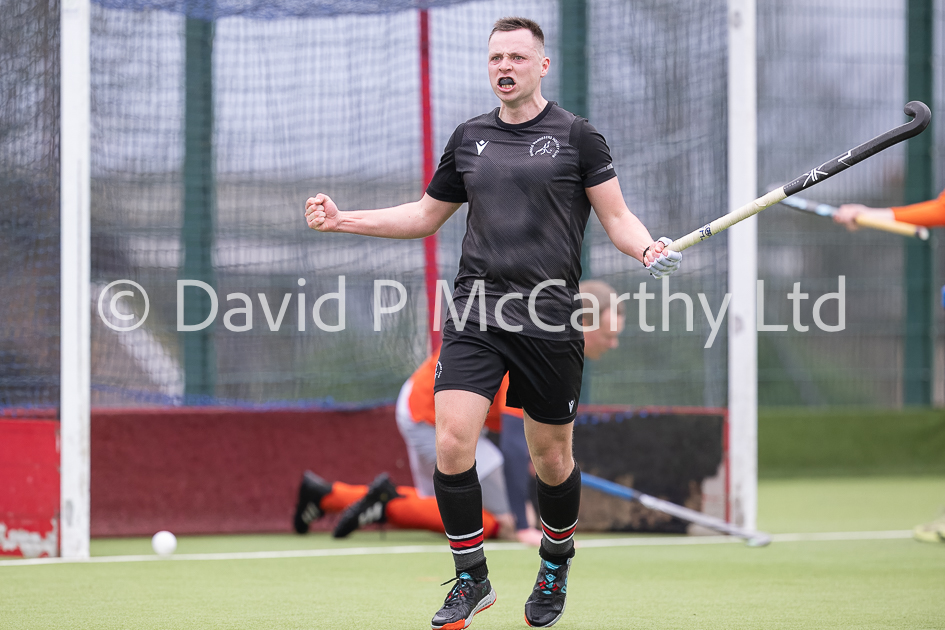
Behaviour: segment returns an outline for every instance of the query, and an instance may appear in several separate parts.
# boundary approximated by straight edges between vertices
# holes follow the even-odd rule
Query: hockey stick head
[[[917,135],[927,128],[930,123],[931,117],[931,112],[928,106],[924,103],[920,101],[910,101],[904,107],[904,113],[913,118],[911,122],[907,123],[906,127],[914,127],[910,135],[906,135],[905,138],[909,138]]]
[[[813,169],[783,187],[786,196],[791,196],[844,170],[894,145],[916,136],[927,128],[931,119],[931,113],[927,105],[920,101],[910,101],[904,107],[904,113],[914,119],[880,135]]]

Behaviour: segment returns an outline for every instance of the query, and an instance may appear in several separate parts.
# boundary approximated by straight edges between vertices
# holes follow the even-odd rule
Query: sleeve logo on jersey
[[[560,150],[560,144],[557,139],[550,135],[546,135],[539,138],[532,143],[529,152],[531,157],[547,155],[552,158],[556,157]]]
[[[442,366],[440,361],[437,361],[435,368],[435,376],[434,374],[435,379],[437,379],[441,376],[442,372]]]

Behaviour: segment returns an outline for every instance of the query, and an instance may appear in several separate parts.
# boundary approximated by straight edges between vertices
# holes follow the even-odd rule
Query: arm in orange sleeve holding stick
[[[856,222],[857,215],[865,214],[880,219],[892,221],[893,220],[928,227],[940,227],[945,226],[945,190],[937,198],[919,203],[904,206],[885,208],[874,208],[859,204],[845,204],[840,206],[834,216],[834,221],[844,225],[849,229],[854,231],[857,227]]]

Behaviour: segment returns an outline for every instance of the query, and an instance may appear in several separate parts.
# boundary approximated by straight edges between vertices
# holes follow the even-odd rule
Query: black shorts
[[[584,354],[584,340],[547,340],[491,328],[481,332],[477,323],[467,323],[462,332],[456,330],[450,318],[443,328],[443,341],[435,376],[434,391],[461,390],[473,392],[492,400],[497,392],[505,373],[509,373],[509,385],[506,403],[509,407],[521,408],[533,419],[544,424],[563,425],[574,421],[580,396]]]

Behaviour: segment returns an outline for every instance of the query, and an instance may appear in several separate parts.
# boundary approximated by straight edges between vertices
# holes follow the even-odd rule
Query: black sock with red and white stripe
[[[581,477],[579,467],[575,464],[571,475],[559,486],[548,486],[540,478],[536,478],[537,484],[538,508],[543,536],[539,554],[543,559],[556,564],[563,564],[575,555],[573,537],[578,520],[581,492]]]
[[[455,475],[444,474],[437,467],[433,475],[435,494],[440,514],[453,556],[457,576],[464,572],[478,580],[484,580],[488,575],[483,545],[482,494],[475,463],[471,469]]]

